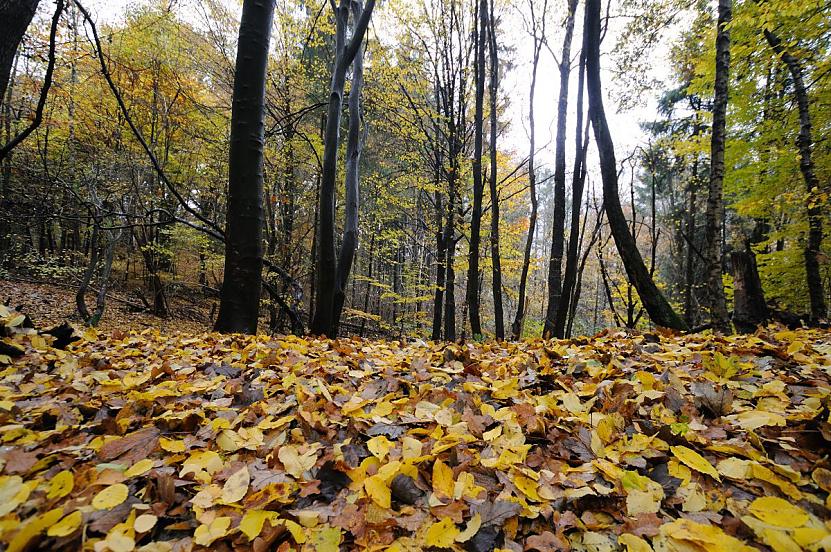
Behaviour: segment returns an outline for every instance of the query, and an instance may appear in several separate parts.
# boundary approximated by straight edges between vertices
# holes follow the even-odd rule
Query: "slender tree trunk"
[[[333,337],[337,334],[345,299],[345,291],[358,245],[359,231],[359,188],[360,180],[359,169],[362,150],[361,137],[361,97],[363,85],[363,62],[364,48],[360,46],[353,60],[352,80],[348,102],[349,112],[349,127],[347,140],[345,187],[345,221],[342,242],[337,267],[337,285],[334,298],[333,317]],[[354,20],[358,21],[363,10],[362,1],[352,0],[352,11]]]
[[[577,278],[580,234],[581,205],[586,175],[585,161],[588,147],[588,125],[584,131],[583,126],[585,72],[585,43],[581,51],[578,78],[577,119],[575,127],[575,156],[572,180],[572,206],[568,247],[561,299],[555,317],[554,336],[558,338],[566,337],[566,328],[570,313],[573,312],[570,302],[578,300],[573,294]]]
[[[505,335],[503,306],[502,299],[502,276],[500,246],[500,232],[499,228],[500,220],[498,182],[497,152],[498,122],[497,112],[499,77],[499,65],[494,8],[494,0],[490,0],[489,35],[490,69],[489,95],[490,103],[490,172],[491,222],[492,287],[495,323],[495,335],[497,339],[504,339]]]
[[[215,326],[216,331],[227,333],[235,332],[253,334],[257,332],[262,281],[263,257],[263,163],[265,90],[270,34],[275,4],[275,0],[245,0],[240,28],[234,85],[234,97],[232,113],[229,161],[229,177],[224,277],[221,292],[219,313]]]
[[[456,193],[455,186],[455,171],[451,176],[450,190],[447,213],[447,219],[444,237],[446,248],[445,304],[444,321],[444,339],[453,342],[456,338],[455,272],[455,252],[456,246],[454,217],[455,219],[455,197]]]
[[[360,19],[355,20],[351,39],[347,43],[346,36],[350,10],[348,0],[342,0],[335,9],[336,25],[335,58],[332,75],[324,141],[324,150],[319,207],[319,234],[317,246],[318,252],[316,263],[316,300],[311,329],[312,334],[336,337],[335,299],[338,285],[338,269],[335,239],[335,198],[341,111],[347,69],[352,63],[362,45],[363,38],[372,12],[374,8],[375,0],[370,0],[361,12]]]
[[[706,247],[708,295],[711,321],[715,329],[724,333],[730,333],[730,323],[726,305],[722,280],[722,265],[721,238],[724,213],[723,190],[723,181],[725,169],[726,114],[729,93],[730,33],[728,26],[732,17],[732,0],[719,0],[716,46],[716,66],[711,151],[710,175],[706,213],[705,241]]]
[[[535,132],[535,108],[534,103],[539,59],[544,38],[544,19],[547,14],[544,8],[543,13],[542,36],[537,36],[537,22],[533,12],[533,0],[531,0],[534,50],[533,49],[531,82],[529,92],[529,134],[530,142],[528,163],[529,185],[529,191],[531,206],[528,232],[526,238],[520,277],[516,314],[511,329],[512,339],[520,340],[526,314],[526,298],[527,282],[538,214],[538,202],[536,190],[536,178],[535,155],[536,151]]]
[[[571,56],[571,45],[573,37],[574,23],[577,0],[568,0],[568,10],[561,58],[559,63],[560,81],[555,149],[554,200],[552,238],[548,275],[548,299],[543,337],[552,337],[555,332],[556,314],[560,304],[562,292],[562,262],[564,250],[565,216],[565,184],[566,154],[565,147]]]
[[[433,306],[433,317],[431,339],[437,341],[441,339],[442,327],[442,315],[444,300],[446,269],[445,263],[446,257],[446,243],[444,239],[444,214],[442,207],[441,192],[436,192],[435,197],[435,201],[438,227],[435,238],[436,244],[436,256],[437,260],[436,267],[435,294]]]
[[[694,326],[695,318],[695,311],[693,305],[693,294],[695,283],[695,252],[693,242],[696,226],[697,204],[697,192],[699,183],[698,172],[699,162],[698,153],[694,153],[695,157],[692,164],[690,180],[688,184],[689,194],[686,223],[686,239],[687,243],[685,269],[684,310],[685,320],[688,326]],[[694,128],[693,137],[697,136],[699,132],[699,126],[697,122]]]
[[[800,128],[796,143],[800,156],[800,167],[806,186],[806,206],[809,230],[804,252],[805,265],[812,321],[817,322],[826,318],[827,313],[819,261],[824,234],[823,229],[823,210],[822,189],[814,168],[813,153],[813,134],[808,91],[804,81],[803,70],[798,60],[786,49],[781,40],[769,30],[764,31],[767,42],[786,65],[793,79],[794,93],[799,113]]]
[[[587,88],[589,101],[589,111],[598,149],[603,186],[604,206],[613,236],[629,279],[636,288],[649,316],[656,325],[679,330],[687,330],[686,324],[674,311],[650,276],[636,243],[630,234],[620,202],[618,187],[617,167],[612,140],[607,123],[603,104],[600,74],[600,0],[586,0],[586,27]]]
[[[474,146],[472,167],[473,175],[473,199],[470,234],[469,260],[467,278],[466,297],[472,333],[474,337],[482,334],[480,315],[479,274],[479,256],[483,193],[484,188],[482,164],[484,115],[483,111],[485,82],[485,52],[488,29],[488,0],[479,0],[477,11],[478,17],[478,22],[475,33],[476,49],[475,80]]]

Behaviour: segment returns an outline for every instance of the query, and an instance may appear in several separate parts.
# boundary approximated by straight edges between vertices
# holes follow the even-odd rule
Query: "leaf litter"
[[[0,540],[7,550],[179,551],[196,550],[492,550],[659,551],[831,550],[831,422],[831,335],[827,331],[768,328],[743,336],[640,334],[612,331],[576,340],[461,344],[282,337],[88,330],[64,351],[52,339],[24,326],[20,313],[0,305],[0,329],[7,354],[0,355]]]

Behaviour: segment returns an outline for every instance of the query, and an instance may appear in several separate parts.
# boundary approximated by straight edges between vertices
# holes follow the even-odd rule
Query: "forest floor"
[[[0,306],[0,332],[5,333],[0,354],[0,539],[10,552],[27,549],[112,551],[233,550],[495,550],[678,551],[831,550],[831,423],[831,332],[770,327],[751,335],[728,337],[611,331],[576,340],[459,344],[206,334],[162,331],[88,330],[64,351],[50,337],[22,327],[23,315]]]
[[[158,328],[162,331],[185,331],[197,333],[207,331],[212,325],[209,302],[203,301],[197,302],[172,294],[168,296],[170,316],[162,318],[145,311],[136,309],[139,299],[125,290],[116,289],[108,292],[105,313],[100,324],[101,330]],[[58,325],[66,321],[75,324],[80,324],[81,320],[77,313],[75,302],[76,287],[55,282],[47,282],[26,278],[0,279],[0,303],[13,306],[29,316],[39,327],[46,328]],[[95,293],[87,293],[87,303],[90,309],[95,309]]]

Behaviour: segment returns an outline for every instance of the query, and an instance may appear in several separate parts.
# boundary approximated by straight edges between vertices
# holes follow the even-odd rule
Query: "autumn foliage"
[[[831,391],[831,334],[823,331],[770,328],[745,336],[606,333],[578,340],[464,344],[169,334],[154,331],[97,333],[90,330],[66,350],[53,348],[53,337],[37,333],[18,312],[0,306],[3,337],[0,359],[0,440],[0,538],[9,552],[31,549],[112,551],[389,549],[659,551],[827,550],[831,545],[831,482],[829,406]]]

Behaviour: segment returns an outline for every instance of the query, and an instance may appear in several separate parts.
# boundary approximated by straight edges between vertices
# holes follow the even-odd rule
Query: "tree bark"
[[[560,304],[562,292],[562,262],[564,250],[565,216],[565,181],[566,155],[565,146],[571,55],[571,45],[573,37],[574,23],[577,0],[569,0],[562,54],[559,65],[560,81],[555,148],[554,198],[552,240],[548,272],[548,299],[543,337],[552,337],[555,332],[556,314]]]
[[[37,10],[39,0],[0,0],[0,99],[5,98],[6,90],[10,77],[15,55],[22,39]]]
[[[257,330],[262,282],[263,256],[263,161],[265,93],[270,34],[275,5],[275,0],[245,0],[240,27],[234,84],[229,160],[229,177],[224,277],[221,292],[219,313],[214,330],[225,333],[240,333],[255,334]]]
[[[772,31],[765,29],[764,34],[767,42],[788,68],[793,80],[794,94],[799,114],[800,128],[796,143],[800,157],[800,170],[806,185],[806,207],[809,229],[804,252],[805,265],[812,321],[817,322],[826,318],[827,312],[821,277],[819,260],[824,233],[823,228],[822,190],[815,169],[813,159],[813,134],[808,91],[804,81],[803,70],[799,62],[784,46],[781,40]]]
[[[578,78],[577,119],[575,127],[575,156],[572,183],[572,206],[568,247],[561,299],[555,315],[554,336],[558,338],[566,337],[567,322],[573,310],[571,306],[572,301],[576,302],[577,298],[574,293],[577,277],[580,234],[580,213],[586,176],[586,169],[585,162],[588,145],[588,128],[583,129],[584,92],[585,76],[585,49],[585,40],[581,51]]]
[[[654,282],[647,269],[636,243],[630,233],[620,202],[618,187],[617,167],[612,140],[607,123],[603,104],[600,74],[600,0],[586,0],[586,6],[587,86],[590,116],[598,149],[603,186],[604,206],[614,239],[628,277],[636,288],[647,312],[655,325],[680,330],[687,330],[686,324],[674,311]]]
[[[726,115],[729,91],[730,45],[730,32],[728,26],[732,17],[732,0],[719,0],[716,45],[716,67],[714,91],[710,173],[705,221],[705,256],[707,260],[707,283],[711,322],[714,328],[723,333],[730,333],[730,326],[722,280],[722,265],[721,238],[724,213],[723,190],[723,181],[725,169]]]
[[[734,290],[733,322],[738,332],[747,333],[753,332],[760,325],[764,324],[767,320],[769,315],[765,300],[764,294],[756,263],[755,255],[749,245],[745,250],[731,251],[731,265],[733,270]]]
[[[471,331],[474,337],[482,334],[480,314],[479,283],[479,256],[483,194],[484,188],[482,165],[484,115],[483,111],[485,80],[485,56],[486,40],[488,29],[488,0],[479,0],[477,12],[478,18],[475,33],[476,46],[475,77],[474,147],[472,164],[473,178],[473,199],[470,232],[469,253],[466,294]]]
[[[531,208],[529,219],[529,226],[525,244],[520,279],[516,314],[511,329],[512,339],[520,340],[526,314],[526,304],[527,282],[538,214],[538,200],[536,190],[536,180],[535,155],[536,151],[535,132],[535,109],[534,102],[540,53],[545,39],[544,21],[547,14],[544,7],[543,12],[541,36],[537,36],[537,23],[533,10],[533,0],[530,0],[532,23],[533,52],[531,81],[529,91],[529,134],[530,142],[528,163],[529,189]]]
[[[345,292],[358,244],[359,234],[359,190],[360,178],[359,169],[362,150],[361,135],[361,96],[363,87],[364,49],[361,45],[354,57],[351,86],[348,100],[349,116],[349,126],[347,140],[345,182],[345,221],[342,242],[337,265],[337,285],[334,298],[333,317],[333,336],[337,334],[345,299]],[[363,9],[361,0],[351,0],[353,19],[358,22]]]
[[[502,305],[502,281],[499,224],[499,201],[497,173],[497,142],[498,126],[497,109],[499,74],[499,65],[494,16],[494,0],[490,0],[489,35],[490,71],[489,93],[490,105],[490,176],[491,216],[491,232],[492,284],[495,324],[495,337],[500,340],[505,338],[503,303]]]

